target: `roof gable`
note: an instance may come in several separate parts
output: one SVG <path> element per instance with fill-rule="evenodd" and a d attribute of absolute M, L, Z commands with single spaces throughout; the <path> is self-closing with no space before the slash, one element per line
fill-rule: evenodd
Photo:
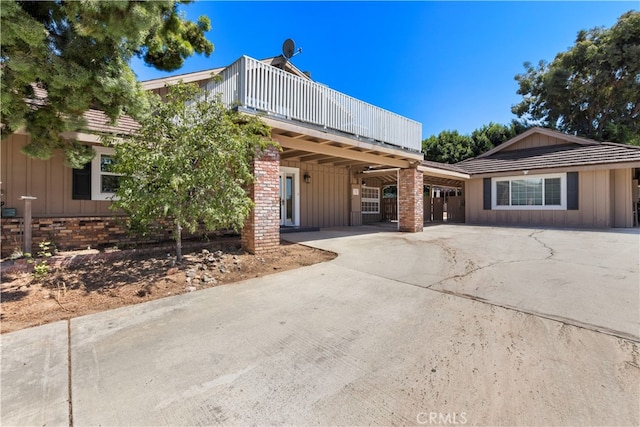
<path fill-rule="evenodd" d="M 564 146 L 568 144 L 576 144 L 581 146 L 599 144 L 597 141 L 566 134 L 548 129 L 535 127 L 517 136 L 476 157 L 477 159 L 491 157 L 500 152 L 512 151 L 545 147 L 556 146 Z"/>

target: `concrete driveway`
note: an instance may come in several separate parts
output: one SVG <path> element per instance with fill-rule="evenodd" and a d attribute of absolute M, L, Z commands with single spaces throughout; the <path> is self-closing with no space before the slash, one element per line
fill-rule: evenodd
<path fill-rule="evenodd" d="M 253 280 L 2 335 L 1 425 L 31 425 L 265 425 L 640 425 L 638 235 L 624 232 L 587 232 L 435 225 L 418 234 L 404 234 L 368 227 L 286 235 L 290 238 L 340 253 L 334 261 Z"/>
<path fill-rule="evenodd" d="M 349 228 L 326 230 L 320 233 L 294 233 L 287 239 L 339 253 L 335 264 L 402 283 L 427 288 L 474 299 L 634 340 L 640 342 L 640 233 L 638 229 L 617 229 L 602 231 L 556 230 L 525 228 L 480 227 L 457 225 L 434 225 L 426 228 L 423 233 L 394 233 L 387 227 L 374 226 L 364 227 L 354 236 Z"/>

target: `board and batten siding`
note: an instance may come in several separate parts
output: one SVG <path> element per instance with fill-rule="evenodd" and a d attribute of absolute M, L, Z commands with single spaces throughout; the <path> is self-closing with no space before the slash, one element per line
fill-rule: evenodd
<path fill-rule="evenodd" d="M 20 200 L 20 196 L 33 196 L 38 198 L 32 202 L 32 215 L 35 217 L 98 216 L 108 215 L 113 216 L 114 212 L 109 209 L 111 203 L 106 201 L 72 200 L 72 169 L 64 166 L 64 154 L 61 150 L 57 150 L 52 158 L 46 160 L 32 159 L 21 152 L 22 147 L 30 142 L 30 136 L 23 134 L 14 134 L 1 141 L 0 162 L 2 189 L 2 199 L 5 203 L 4 208 L 17 208 L 17 216 L 22 218 L 24 211 L 24 202 Z"/>
<path fill-rule="evenodd" d="M 503 152 L 526 149 L 558 145 L 564 145 L 569 142 L 563 139 L 539 133 L 535 133 L 510 146 L 505 147 L 499 151 Z"/>
<path fill-rule="evenodd" d="M 613 227 L 633 227 L 634 199 L 632 173 L 632 169 L 617 169 L 611 171 L 611 185 L 612 209 Z"/>
<path fill-rule="evenodd" d="M 280 165 L 286 167 L 299 168 L 300 172 L 300 227 L 318 227 L 322 228 L 344 226 L 349 226 L 349 169 L 342 167 L 336 167 L 286 160 L 282 160 Z M 311 183 L 305 183 L 303 177 L 306 171 L 311 177 Z"/>
<path fill-rule="evenodd" d="M 616 227 L 629 227 L 633 226 L 632 211 L 631 169 L 612 170 L 579 171 L 579 208 L 575 210 L 487 210 L 483 209 L 483 178 L 470 179 L 466 184 L 466 222 L 472 224 L 514 225 L 539 226 L 599 228 Z"/>

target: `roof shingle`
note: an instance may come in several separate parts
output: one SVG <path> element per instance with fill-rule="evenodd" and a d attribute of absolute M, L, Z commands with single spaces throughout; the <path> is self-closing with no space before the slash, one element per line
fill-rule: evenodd
<path fill-rule="evenodd" d="M 564 168 L 574 166 L 609 164 L 633 162 L 640 162 L 640 147 L 603 142 L 586 145 L 569 144 L 509 151 L 498 152 L 488 157 L 470 159 L 454 164 L 459 168 L 470 174 L 480 174 L 554 168 Z"/>

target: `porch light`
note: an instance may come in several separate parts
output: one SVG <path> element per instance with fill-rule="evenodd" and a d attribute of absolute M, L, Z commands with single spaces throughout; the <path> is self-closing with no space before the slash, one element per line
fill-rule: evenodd
<path fill-rule="evenodd" d="M 308 184 L 311 183 L 311 177 L 308 172 L 305 172 L 304 177 L 303 175 L 304 182 Z"/>

